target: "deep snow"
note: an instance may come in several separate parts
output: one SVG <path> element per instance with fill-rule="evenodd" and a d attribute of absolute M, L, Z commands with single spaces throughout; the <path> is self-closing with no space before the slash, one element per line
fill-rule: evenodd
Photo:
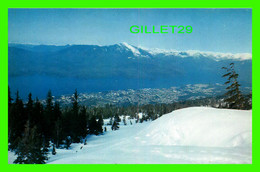
<path fill-rule="evenodd" d="M 134 120 L 132 120 L 133 125 L 129 125 L 129 119 L 127 127 L 120 123 L 120 130 L 115 131 L 111 131 L 110 126 L 107 126 L 108 131 L 104 135 L 96 136 L 88 136 L 87 145 L 77 144 L 72 144 L 71 150 L 57 149 L 57 153 L 55 156 L 51 155 L 47 163 L 54 164 L 85 164 L 92 163 L 105 164 L 109 163 L 116 164 L 131 164 L 136 163 L 140 164 L 155 163 L 165 164 L 166 163 L 252 163 L 252 111 L 239 110 L 219 109 L 204 107 L 192 107 L 174 111 L 161 117 L 154 121 L 135 124 Z M 10 153 L 9 163 L 13 157 Z"/>

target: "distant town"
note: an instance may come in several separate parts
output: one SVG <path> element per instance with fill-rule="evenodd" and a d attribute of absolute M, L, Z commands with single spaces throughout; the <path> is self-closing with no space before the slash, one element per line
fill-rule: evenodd
<path fill-rule="evenodd" d="M 225 86 L 218 84 L 211 84 L 213 85 L 205 84 L 195 84 L 193 85 L 189 84 L 182 87 L 176 87 L 157 89 L 153 89 L 149 88 L 137 90 L 131 89 L 126 90 L 112 91 L 92 93 L 79 93 L 78 100 L 80 104 L 90 106 L 104 106 L 107 104 L 123 106 L 124 105 L 135 105 L 137 104 L 142 105 L 149 104 L 164 103 L 166 104 L 176 102 L 183 100 L 192 100 L 214 96 L 222 95 L 225 91 Z M 62 95 L 58 97 L 54 97 L 54 100 L 60 103 L 61 106 L 65 106 L 71 104 L 71 100 L 74 94 L 70 95 Z M 250 92 L 251 88 L 247 87 L 243 87 L 242 90 L 246 95 Z M 42 100 L 43 105 L 45 102 L 45 100 Z"/>

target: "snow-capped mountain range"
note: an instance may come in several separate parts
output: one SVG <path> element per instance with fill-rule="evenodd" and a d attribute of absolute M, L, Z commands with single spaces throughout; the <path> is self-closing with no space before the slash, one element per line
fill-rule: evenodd
<path fill-rule="evenodd" d="M 63 46 L 45 45 L 9 44 L 9 84 L 11 88 L 21 90 L 25 88 L 27 92 L 31 91 L 37 95 L 39 91 L 45 94 L 49 89 L 56 90 L 57 94 L 67 94 L 72 92 L 76 88 L 83 92 L 94 92 L 114 90 L 151 88 L 167 88 L 189 84 L 208 84 L 223 83 L 224 79 L 221 77 L 225 71 L 221 69 L 224 66 L 228 66 L 231 62 L 235 62 L 235 69 L 239 74 L 239 80 L 243 86 L 251 86 L 252 68 L 252 55 L 248 53 L 237 54 L 227 53 L 202 52 L 193 50 L 189 51 L 164 50 L 158 49 L 149 49 L 124 43 L 104 46 L 94 45 L 67 45 Z"/>
<path fill-rule="evenodd" d="M 160 55 L 160 54 L 165 56 L 180 57 L 184 58 L 187 57 L 195 57 L 193 58 L 205 57 L 213 59 L 217 61 L 220 60 L 225 60 L 230 59 L 243 61 L 244 60 L 252 60 L 252 54 L 250 53 L 235 53 L 237 54 L 231 53 L 222 53 L 218 52 L 202 51 L 194 50 L 182 51 L 178 51 L 173 49 L 169 50 L 156 48 L 146 48 L 141 46 L 139 47 L 135 47 L 124 42 L 117 44 L 124 48 L 128 48 L 135 56 L 144 57 L 150 57 L 146 55 L 142 55 L 139 50 L 145 50 L 153 56 Z"/>

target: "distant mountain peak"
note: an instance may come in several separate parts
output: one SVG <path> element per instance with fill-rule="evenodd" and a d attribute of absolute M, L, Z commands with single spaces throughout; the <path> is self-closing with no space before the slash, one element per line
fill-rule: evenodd
<path fill-rule="evenodd" d="M 121 42 L 123 43 L 116 44 L 127 49 L 132 52 L 135 56 L 140 56 L 141 54 L 139 50 L 137 50 L 139 49 L 125 42 Z"/>

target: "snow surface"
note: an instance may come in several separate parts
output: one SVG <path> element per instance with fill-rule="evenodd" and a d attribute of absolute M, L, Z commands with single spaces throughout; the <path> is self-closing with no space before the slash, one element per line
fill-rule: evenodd
<path fill-rule="evenodd" d="M 157 163 L 161 164 L 188 163 L 252 163 L 252 110 L 240 110 L 218 109 L 207 107 L 193 107 L 177 110 L 165 115 L 152 122 L 137 123 L 132 119 L 133 125 L 129 125 L 130 121 L 127 117 L 127 125 L 120 124 L 120 130 L 115 131 L 111 131 L 110 126 L 106 126 L 108 131 L 102 135 L 98 136 L 88 136 L 87 145 L 73 143 L 70 150 L 61 149 L 57 149 L 57 153 L 55 156 L 51 155 L 47 163 L 54 164 L 137 164 Z M 14 157 L 10 154 L 10 158 Z"/>
<path fill-rule="evenodd" d="M 167 56 L 178 56 L 183 58 L 188 57 L 209 57 L 216 60 L 230 59 L 241 60 L 239 61 L 247 60 L 251 60 L 252 58 L 252 54 L 250 53 L 226 53 L 216 52 L 204 51 L 194 50 L 180 51 L 172 49 L 168 50 L 156 48 L 149 48 L 141 47 L 142 46 L 138 47 L 149 52 L 150 54 L 155 55 L 160 54 L 164 54 Z"/>
<path fill-rule="evenodd" d="M 193 146 L 216 147 L 223 147 L 248 146 L 252 145 L 252 134 L 251 123 L 252 125 L 251 111 L 231 110 L 221 109 L 194 107 L 192 108 L 187 108 L 175 111 L 169 114 L 163 116 L 149 125 L 147 128 L 139 133 L 138 136 L 144 142 L 154 145 L 170 145 Z"/>
<path fill-rule="evenodd" d="M 124 46 L 127 48 L 136 56 L 139 56 L 141 54 L 138 49 L 137 49 L 125 42 L 118 44 Z"/>

